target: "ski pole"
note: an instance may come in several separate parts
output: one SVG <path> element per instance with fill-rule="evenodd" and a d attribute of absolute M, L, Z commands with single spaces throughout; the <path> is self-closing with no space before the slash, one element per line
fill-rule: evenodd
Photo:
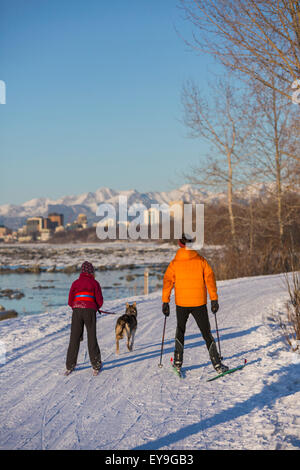
<path fill-rule="evenodd" d="M 219 335 L 217 320 L 217 316 L 215 313 L 216 332 L 217 332 L 218 345 L 220 358 L 222 360 L 223 358 L 221 354 L 220 340 Z"/>
<path fill-rule="evenodd" d="M 166 323 L 167 318 L 166 315 L 164 321 L 163 334 L 162 338 L 161 351 L 160 362 L 158 366 L 160 368 L 162 368 L 162 357 L 163 351 L 164 339 L 165 335 Z"/>

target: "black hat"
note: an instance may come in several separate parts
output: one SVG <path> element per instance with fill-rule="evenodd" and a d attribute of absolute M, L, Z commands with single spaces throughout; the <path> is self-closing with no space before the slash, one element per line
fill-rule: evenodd
<path fill-rule="evenodd" d="M 184 234 L 183 234 L 180 240 L 179 241 L 179 242 L 181 245 L 186 246 L 186 244 L 191 244 L 195 242 L 195 236 L 193 239 L 191 236 Z"/>

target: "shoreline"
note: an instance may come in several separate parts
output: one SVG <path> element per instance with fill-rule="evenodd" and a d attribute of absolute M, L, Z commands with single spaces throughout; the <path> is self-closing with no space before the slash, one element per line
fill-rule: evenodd
<path fill-rule="evenodd" d="M 0 274 L 38 274 L 43 272 L 54 273 L 68 273 L 70 274 L 79 272 L 83 261 L 87 260 L 93 264 L 96 272 L 123 270 L 133 270 L 139 268 L 150 269 L 161 268 L 166 268 L 177 252 L 178 246 L 166 243 L 162 244 L 124 241 L 126 242 L 116 242 L 106 243 L 105 246 L 88 243 L 73 244 L 67 245 L 32 244 L 14 245 L 0 244 Z M 219 249 L 219 247 L 206 245 L 201 249 L 201 253 L 205 256 L 214 251 Z"/>
<path fill-rule="evenodd" d="M 52 273 L 63 273 L 67 274 L 78 273 L 81 269 L 81 265 L 75 264 L 77 265 L 69 265 L 61 267 L 54 266 L 56 265 L 44 267 L 46 266 L 34 265 L 30 266 L 22 265 L 16 265 L 0 266 L 0 274 L 29 274 Z M 167 267 L 168 263 L 167 262 L 149 263 L 141 264 L 140 263 L 134 264 L 127 264 L 117 265 L 119 264 L 110 265 L 94 266 L 96 272 L 109 271 L 116 270 L 132 270 L 140 268 L 149 268 L 153 269 Z"/>

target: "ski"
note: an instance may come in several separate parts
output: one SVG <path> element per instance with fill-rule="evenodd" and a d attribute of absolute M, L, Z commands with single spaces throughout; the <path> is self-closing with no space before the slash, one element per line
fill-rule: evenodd
<path fill-rule="evenodd" d="M 173 358 L 170 359 L 171 363 L 171 367 L 173 371 L 179 378 L 183 378 L 183 376 L 181 372 L 182 371 L 178 369 L 174 366 L 173 362 Z"/>
<path fill-rule="evenodd" d="M 245 358 L 244 364 L 242 364 L 234 368 L 232 368 L 211 378 L 207 380 L 207 382 L 212 381 L 224 376 L 235 372 L 239 370 L 241 370 L 247 365 L 247 361 Z"/>

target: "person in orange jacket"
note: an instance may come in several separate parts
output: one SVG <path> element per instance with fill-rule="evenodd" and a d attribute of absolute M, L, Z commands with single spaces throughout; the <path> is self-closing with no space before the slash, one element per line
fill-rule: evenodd
<path fill-rule="evenodd" d="M 216 314 L 219 308 L 216 282 L 213 270 L 206 260 L 195 251 L 187 247 L 193 241 L 190 237 L 183 235 L 179 242 L 179 248 L 174 258 L 169 265 L 165 273 L 163 281 L 162 300 L 163 304 L 162 309 L 164 315 L 169 316 L 170 310 L 169 306 L 171 291 L 175 287 L 175 297 L 177 324 L 175 340 L 174 365 L 179 371 L 183 363 L 184 340 L 186 325 L 190 313 L 192 314 L 206 343 L 210 358 L 213 366 L 217 372 L 223 372 L 229 369 L 222 363 L 213 337 L 211 331 L 207 308 L 207 290 L 210 296 L 212 313 Z"/>

